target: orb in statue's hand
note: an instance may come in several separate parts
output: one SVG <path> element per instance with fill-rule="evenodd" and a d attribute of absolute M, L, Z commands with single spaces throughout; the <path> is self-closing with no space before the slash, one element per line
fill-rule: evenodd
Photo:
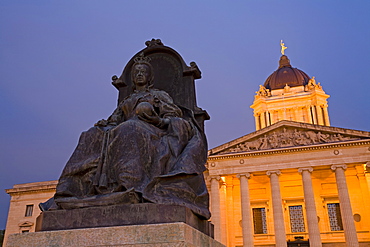
<path fill-rule="evenodd" d="M 144 113 L 149 116 L 152 116 L 154 112 L 154 108 L 153 107 L 150 103 L 146 102 L 142 102 L 140 103 L 136 106 L 135 111 L 136 115 L 140 116 L 144 116 L 143 112 Z"/>

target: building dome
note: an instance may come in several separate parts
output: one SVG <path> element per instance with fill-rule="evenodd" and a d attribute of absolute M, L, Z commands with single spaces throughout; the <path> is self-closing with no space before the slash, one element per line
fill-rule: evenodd
<path fill-rule="evenodd" d="M 279 62 L 279 68 L 268 77 L 264 84 L 264 87 L 271 90 L 278 89 L 283 89 L 287 84 L 289 87 L 304 86 L 307 84 L 310 79 L 310 77 L 304 72 L 296 68 L 292 68 L 291 64 L 290 66 L 290 61 L 286 55 L 282 55 Z"/>

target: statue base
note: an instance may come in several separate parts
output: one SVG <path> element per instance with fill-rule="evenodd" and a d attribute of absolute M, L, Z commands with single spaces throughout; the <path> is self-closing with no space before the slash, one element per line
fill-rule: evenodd
<path fill-rule="evenodd" d="M 7 246 L 17 247 L 30 246 L 41 247 L 54 246 L 65 247 L 69 246 L 94 247 L 102 246 L 109 247 L 121 247 L 125 246 L 136 247 L 142 246 L 151 247 L 170 247 L 168 246 L 189 247 L 199 246 L 206 247 L 226 247 L 212 238 L 198 231 L 186 224 L 181 222 L 179 223 L 153 224 L 147 225 L 135 225 L 129 226 L 107 227 L 93 228 L 53 231 L 13 234 L 9 236 Z"/>
<path fill-rule="evenodd" d="M 62 210 L 44 211 L 37 217 L 36 224 L 36 232 L 41 231 L 50 231 L 87 228 L 107 227 L 131 225 L 141 225 L 167 223 L 182 222 L 196 229 L 210 237 L 213 238 L 213 226 L 209 221 L 201 219 L 186 207 L 177 205 L 168 205 L 148 203 L 142 203 L 138 204 L 126 204 L 106 206 L 81 208 L 77 209 Z"/>

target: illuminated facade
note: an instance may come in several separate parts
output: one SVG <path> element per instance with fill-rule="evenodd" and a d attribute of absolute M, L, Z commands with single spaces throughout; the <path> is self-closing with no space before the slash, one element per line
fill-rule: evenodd
<path fill-rule="evenodd" d="M 370 246 L 370 214 L 364 205 L 370 205 L 369 187 L 370 183 L 370 132 L 331 127 L 329 119 L 327 100 L 329 96 L 323 90 L 321 85 L 302 71 L 291 67 L 289 59 L 284 55 L 280 58 L 278 70 L 273 73 L 260 88 L 251 107 L 254 111 L 256 131 L 209 150 L 206 176 L 211 197 L 212 222 L 215 226 L 215 238 L 230 247 L 243 246 L 316 246 L 336 247 L 345 246 Z"/>
<path fill-rule="evenodd" d="M 256 130 L 269 126 L 279 121 L 286 120 L 314 124 L 319 125 L 330 126 L 327 99 L 329 96 L 324 92 L 320 83 L 316 83 L 315 77 L 309 78 L 306 73 L 294 67 L 293 69 L 287 56 L 283 55 L 280 59 L 279 64 L 279 68 L 272 74 L 267 79 L 263 86 L 261 85 L 255 96 L 255 100 L 251 106 L 254 110 Z"/>
<path fill-rule="evenodd" d="M 14 185 L 12 189 L 7 189 L 6 192 L 11 196 L 9 209 L 4 240 L 3 246 L 6 246 L 6 242 L 9 235 L 15 233 L 19 233 L 34 232 L 35 230 L 36 218 L 41 212 L 37 205 L 41 202 L 44 202 L 53 196 L 55 192 L 57 181 L 44 181 L 46 182 L 41 182 L 21 184 Z"/>

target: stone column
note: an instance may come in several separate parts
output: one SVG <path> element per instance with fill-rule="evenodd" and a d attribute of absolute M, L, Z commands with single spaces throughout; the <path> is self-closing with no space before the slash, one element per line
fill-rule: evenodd
<path fill-rule="evenodd" d="M 278 169 L 273 171 L 267 171 L 267 173 L 266 173 L 270 178 L 271 191 L 272 197 L 273 215 L 274 221 L 275 241 L 276 247 L 286 247 L 287 245 L 285 228 L 283 211 L 281 195 L 280 190 L 279 180 L 278 177 L 281 173 Z"/>
<path fill-rule="evenodd" d="M 316 105 L 315 109 L 316 109 L 317 116 L 318 120 L 318 124 L 320 125 L 324 125 L 323 113 L 322 109 L 320 105 Z"/>
<path fill-rule="evenodd" d="M 253 227 L 252 222 L 251 207 L 250 203 L 249 186 L 248 179 L 252 176 L 248 173 L 244 173 L 246 174 L 240 174 L 236 177 L 240 179 L 240 188 L 241 202 L 242 224 L 243 242 L 243 246 L 254 246 Z"/>
<path fill-rule="evenodd" d="M 274 116 L 275 112 L 276 111 L 270 111 L 271 125 L 275 123 L 275 114 Z"/>
<path fill-rule="evenodd" d="M 209 178 L 211 183 L 211 212 L 212 216 L 211 217 L 211 221 L 214 226 L 214 237 L 217 241 L 221 242 L 221 213 L 220 200 L 220 196 L 219 189 L 221 176 L 213 176 Z"/>
<path fill-rule="evenodd" d="M 311 177 L 311 172 L 312 174 L 313 168 L 311 167 L 307 167 L 305 168 L 299 168 L 298 171 L 302 175 L 302 179 L 304 192 L 304 199 L 306 210 L 307 221 L 308 227 L 308 232 L 309 236 L 310 246 L 315 247 L 321 247 L 322 245 L 319 228 L 315 203 L 315 199 L 313 189 Z"/>
<path fill-rule="evenodd" d="M 300 122 L 300 120 L 298 116 L 298 107 L 293 107 L 292 110 L 293 117 L 293 121 Z"/>
<path fill-rule="evenodd" d="M 270 112 L 268 111 L 266 111 L 265 114 L 266 114 L 267 126 L 270 126 L 271 124 Z"/>
<path fill-rule="evenodd" d="M 314 124 L 318 124 L 317 119 L 317 117 L 316 108 L 314 104 L 312 107 L 311 105 L 311 109 L 313 118 L 313 122 Z"/>
<path fill-rule="evenodd" d="M 261 121 L 260 119 L 261 123 L 261 129 L 265 127 L 266 127 L 266 125 L 265 112 L 262 112 L 260 116 L 261 116 Z"/>
<path fill-rule="evenodd" d="M 285 120 L 284 115 L 284 110 L 280 109 L 279 111 L 278 109 L 278 120 L 280 121 Z"/>
<path fill-rule="evenodd" d="M 330 126 L 330 123 L 328 111 L 328 105 L 324 105 L 323 109 L 324 113 L 325 124 L 326 126 Z"/>
<path fill-rule="evenodd" d="M 308 123 L 314 124 L 313 123 L 312 119 L 313 119 L 310 106 L 305 107 L 307 108 L 308 118 Z"/>
<path fill-rule="evenodd" d="M 222 219 L 225 218 L 225 231 L 222 233 L 226 235 L 225 236 L 227 240 L 227 246 L 235 246 L 235 238 L 231 235 L 236 231 L 235 228 L 237 227 L 234 223 L 234 207 L 233 192 L 234 188 L 233 181 L 233 176 L 227 176 L 226 179 L 226 185 L 225 183 L 226 190 L 226 194 L 225 203 L 226 211 L 225 209 L 226 215 L 222 215 Z"/>
<path fill-rule="evenodd" d="M 298 121 L 301 122 L 305 122 L 305 108 L 299 107 L 298 110 Z"/>
<path fill-rule="evenodd" d="M 258 114 L 254 114 L 255 120 L 256 130 L 259 130 L 260 128 L 260 118 Z"/>
<path fill-rule="evenodd" d="M 354 222 L 353 216 L 348 189 L 346 181 L 345 172 L 347 166 L 344 164 L 340 165 L 332 165 L 331 168 L 335 173 L 339 200 L 340 204 L 340 208 L 343 224 L 345 239 L 348 247 L 358 247 L 359 245 L 357 234 Z"/>

